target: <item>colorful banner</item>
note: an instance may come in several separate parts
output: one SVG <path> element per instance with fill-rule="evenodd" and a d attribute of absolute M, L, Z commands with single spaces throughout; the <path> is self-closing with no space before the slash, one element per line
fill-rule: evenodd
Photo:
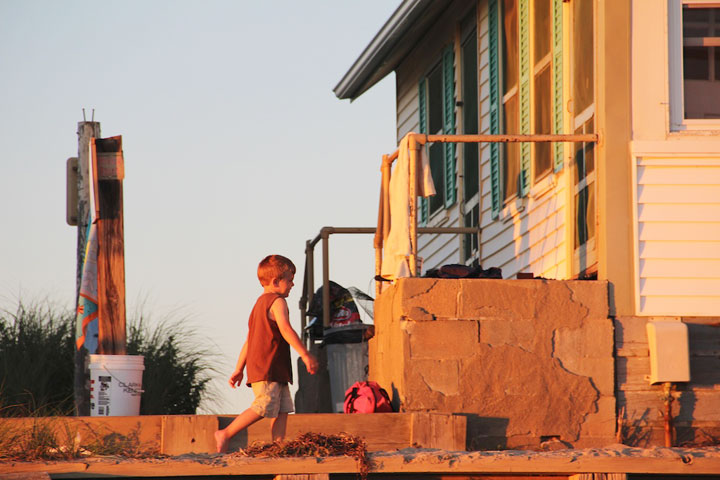
<path fill-rule="evenodd" d="M 79 351 L 84 346 L 90 355 L 97 353 L 99 324 L 98 317 L 98 271 L 97 267 L 98 255 L 98 238 L 96 221 L 98 216 L 96 197 L 96 173 L 94 139 L 90 140 L 88 147 L 88 171 L 89 181 L 88 210 L 88 222 L 81 277 L 76 316 L 76 347 Z"/>
<path fill-rule="evenodd" d="M 98 242 L 96 225 L 92 221 L 92 212 L 91 210 L 84 257 L 76 320 L 77 331 L 76 336 L 76 345 L 77 349 L 85 347 L 89 354 L 97 353 L 98 339 L 98 297 L 97 290 L 98 286 L 97 275 Z"/>

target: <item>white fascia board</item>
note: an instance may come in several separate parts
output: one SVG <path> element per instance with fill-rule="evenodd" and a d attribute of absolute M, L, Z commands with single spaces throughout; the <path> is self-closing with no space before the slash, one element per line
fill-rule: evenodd
<path fill-rule="evenodd" d="M 355 99 L 372 85 L 363 85 L 375 71 L 383 65 L 384 61 L 397 42 L 408 29 L 421 11 L 425 9 L 432 0 L 405 0 L 399 6 L 349 69 L 333 90 L 338 99 Z"/>

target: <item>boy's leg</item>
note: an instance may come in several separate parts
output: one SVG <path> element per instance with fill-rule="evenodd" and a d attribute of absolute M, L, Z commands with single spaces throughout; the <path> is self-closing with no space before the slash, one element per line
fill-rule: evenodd
<path fill-rule="evenodd" d="M 286 412 L 280 412 L 277 417 L 272 419 L 271 424 L 271 430 L 272 440 L 275 442 L 279 442 L 283 440 L 285 436 L 287 423 L 288 413 Z"/>
<path fill-rule="evenodd" d="M 271 429 L 271 433 L 273 441 L 281 441 L 285 438 L 288 415 L 289 413 L 294 411 L 291 395 L 287 384 L 278 384 L 279 396 L 278 417 L 272 420 Z"/>
<path fill-rule="evenodd" d="M 234 419 L 226 428 L 215 432 L 216 445 L 218 453 L 226 453 L 230 439 L 239 432 L 263 418 L 263 417 L 257 414 L 252 408 L 248 408 Z"/>

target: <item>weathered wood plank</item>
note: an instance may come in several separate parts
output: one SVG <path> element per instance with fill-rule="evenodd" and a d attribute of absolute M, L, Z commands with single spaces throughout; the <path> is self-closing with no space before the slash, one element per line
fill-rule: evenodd
<path fill-rule="evenodd" d="M 329 480 L 329 473 L 323 473 L 321 474 L 293 474 L 295 475 L 286 474 L 276 475 L 273 480 Z"/>
<path fill-rule="evenodd" d="M 286 433 L 286 438 L 291 439 L 308 432 L 323 434 L 338 434 L 343 432 L 361 437 L 366 441 L 369 451 L 392 450 L 411 446 L 411 429 L 410 424 L 413 414 L 383 413 L 370 414 L 299 414 L 289 415 Z M 264 419 L 251 426 L 245 431 L 241 431 L 230 443 L 230 452 L 246 447 L 256 441 L 267 442 L 271 441 L 269 419 Z M 234 417 L 219 417 L 220 426 L 224 428 Z"/>
<path fill-rule="evenodd" d="M 720 422 L 720 391 L 709 390 L 705 391 L 685 391 L 675 392 L 676 401 L 672 405 L 675 424 L 689 425 L 700 422 Z M 629 391 L 617 392 L 618 407 L 625 406 L 627 422 L 640 422 L 644 424 L 655 424 L 660 425 L 664 422 L 660 413 L 664 408 L 661 386 L 653 390 L 639 391 Z"/>
<path fill-rule="evenodd" d="M 162 431 L 160 447 L 161 453 L 168 455 L 178 455 L 190 453 L 214 453 L 216 449 L 214 433 L 218 428 L 218 421 L 216 416 L 205 415 L 199 416 L 191 415 L 162 416 Z"/>
<path fill-rule="evenodd" d="M 3 429 L 20 429 L 25 430 L 35 427 L 47 428 L 54 433 L 59 442 L 63 442 L 74 439 L 82 444 L 92 443 L 103 438 L 108 435 L 119 435 L 136 437 L 139 443 L 148 448 L 159 448 L 161 439 L 162 421 L 162 416 L 139 416 L 135 417 L 49 417 L 27 418 L 2 418 Z"/>
<path fill-rule="evenodd" d="M 466 449 L 466 429 L 467 419 L 463 416 L 453 416 L 430 413 L 414 413 L 412 419 L 410 444 L 416 446 L 422 446 L 425 448 L 434 448 L 454 451 Z"/>
<path fill-rule="evenodd" d="M 144 450 L 155 449 L 160 453 L 168 455 L 178 455 L 192 453 L 215 453 L 214 432 L 220 427 L 224 427 L 235 418 L 230 416 L 200 415 L 172 415 L 164 416 L 108 417 L 56 417 L 3 419 L 3 428 L 26 429 L 39 425 L 52 427 L 60 441 L 77 438 L 81 442 L 90 443 L 111 434 L 137 437 Z M 413 440 L 411 428 L 415 413 L 378 413 L 374 414 L 293 414 L 288 417 L 286 439 L 292 439 L 304 433 L 337 434 L 342 432 L 359 436 L 365 440 L 370 451 L 396 450 L 411 447 L 414 441 L 420 447 L 459 450 L 465 449 L 465 417 L 451 414 L 420 414 L 431 427 L 427 436 Z M 263 419 L 237 435 L 230 443 L 230 451 L 246 447 L 256 441 L 270 442 L 270 419 Z"/>
<path fill-rule="evenodd" d="M 26 473 L 18 473 L 0 474 L 0 480 L 51 480 L 50 475 L 46 472 L 28 472 Z"/>
<path fill-rule="evenodd" d="M 122 138 L 118 136 L 105 139 L 91 139 L 97 189 L 99 215 L 97 220 L 98 236 L 98 258 L 97 262 L 98 274 L 98 353 L 122 355 L 126 354 L 126 316 L 125 293 L 124 238 L 123 213 L 123 184 L 121 175 L 98 177 L 99 158 L 105 154 L 116 154 L 122 165 Z"/>
<path fill-rule="evenodd" d="M 621 473 L 611 473 L 607 474 L 603 473 L 584 473 L 570 476 L 568 480 L 627 480 L 627 474 Z"/>
<path fill-rule="evenodd" d="M 495 473 L 568 475 L 584 473 L 617 474 L 642 473 L 692 475 L 715 474 L 720 471 L 720 456 L 695 450 L 656 449 L 648 450 L 627 447 L 603 452 L 601 448 L 590 451 L 572 450 L 563 455 L 552 452 L 458 452 L 380 453 L 369 456 L 373 464 L 370 473 L 387 474 L 399 473 L 412 474 L 491 474 Z M 105 475 L 131 477 L 166 477 L 170 471 L 173 476 L 230 476 L 321 474 L 352 474 L 358 472 L 356 460 L 349 457 L 311 458 L 255 458 L 224 456 L 198 456 L 197 460 L 185 459 L 159 459 L 120 461 L 116 459 L 89 459 L 82 462 L 64 462 L 10 463 L 0 464 L 0 474 L 34 472 L 47 472 L 51 475 L 66 478 L 98 477 Z"/>

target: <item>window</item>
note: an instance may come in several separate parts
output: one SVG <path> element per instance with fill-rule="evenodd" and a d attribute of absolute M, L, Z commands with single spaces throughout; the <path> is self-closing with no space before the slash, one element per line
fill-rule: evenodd
<path fill-rule="evenodd" d="M 595 159 L 594 154 L 594 143 L 576 143 L 572 161 L 573 183 L 573 243 L 574 249 L 572 271 L 579 276 L 586 276 L 596 268 L 597 260 L 597 253 L 595 237 L 597 220 Z M 579 134 L 594 133 L 594 18 L 595 20 L 593 1 L 574 2 L 572 9 L 571 66 L 572 118 L 574 133 Z"/>
<path fill-rule="evenodd" d="M 454 61 L 452 47 L 446 47 L 443 52 L 441 60 L 430 72 L 426 77 L 420 79 L 418 91 L 418 102 L 419 124 L 420 133 L 435 134 L 455 134 L 455 94 Z M 428 148 L 430 168 L 437 195 L 426 198 L 420 198 L 419 217 L 421 223 L 426 223 L 431 214 L 455 204 L 456 192 L 455 146 L 451 143 L 431 143 Z"/>
<path fill-rule="evenodd" d="M 683 49 L 683 65 L 684 115 L 686 119 L 715 119 L 720 118 L 720 7 L 708 8 L 702 5 L 684 4 L 682 11 Z"/>
<path fill-rule="evenodd" d="M 552 134 L 553 111 L 552 71 L 552 32 L 551 25 L 552 21 L 551 0 L 535 0 L 533 12 L 533 56 L 532 60 L 533 90 L 533 113 L 534 133 L 541 134 Z M 536 181 L 550 171 L 553 148 L 553 143 L 534 143 L 534 173 L 533 177 Z"/>
<path fill-rule="evenodd" d="M 443 134 L 443 96 L 442 73 L 441 65 L 437 65 L 427 77 L 428 133 L 431 134 Z M 432 177 L 436 190 L 436 195 L 429 197 L 429 213 L 432 214 L 443 207 L 444 201 L 445 169 L 444 164 L 443 145 L 439 143 L 432 143 L 429 148 L 429 160 Z"/>
<path fill-rule="evenodd" d="M 673 130 L 712 128 L 716 130 L 720 125 L 720 1 L 696 0 L 683 0 L 669 3 L 670 70 L 671 120 Z"/>
<path fill-rule="evenodd" d="M 465 234 L 464 251 L 464 257 L 466 260 L 471 258 L 478 252 L 479 244 L 478 234 Z M 465 214 L 465 226 L 477 226 L 479 222 L 479 204 L 476 204 L 469 212 Z"/>
<path fill-rule="evenodd" d="M 511 134 L 558 133 L 563 130 L 563 9 L 564 0 L 488 0 L 489 99 L 490 103 L 489 120 L 490 132 Z M 533 182 L 539 180 L 553 169 L 558 172 L 563 166 L 562 144 L 524 142 L 518 143 L 490 144 L 490 183 L 492 198 L 492 218 L 498 218 L 504 204 L 514 197 L 527 195 Z M 592 0 L 572 3 L 593 4 Z"/>
<path fill-rule="evenodd" d="M 518 17 L 517 0 L 502 0 L 502 35 L 501 39 L 502 55 L 502 133 L 515 134 L 520 133 L 519 122 L 519 54 L 518 31 Z M 518 188 L 520 172 L 520 143 L 504 143 L 504 147 L 502 175 L 503 179 L 503 198 L 506 200 L 518 194 Z"/>

